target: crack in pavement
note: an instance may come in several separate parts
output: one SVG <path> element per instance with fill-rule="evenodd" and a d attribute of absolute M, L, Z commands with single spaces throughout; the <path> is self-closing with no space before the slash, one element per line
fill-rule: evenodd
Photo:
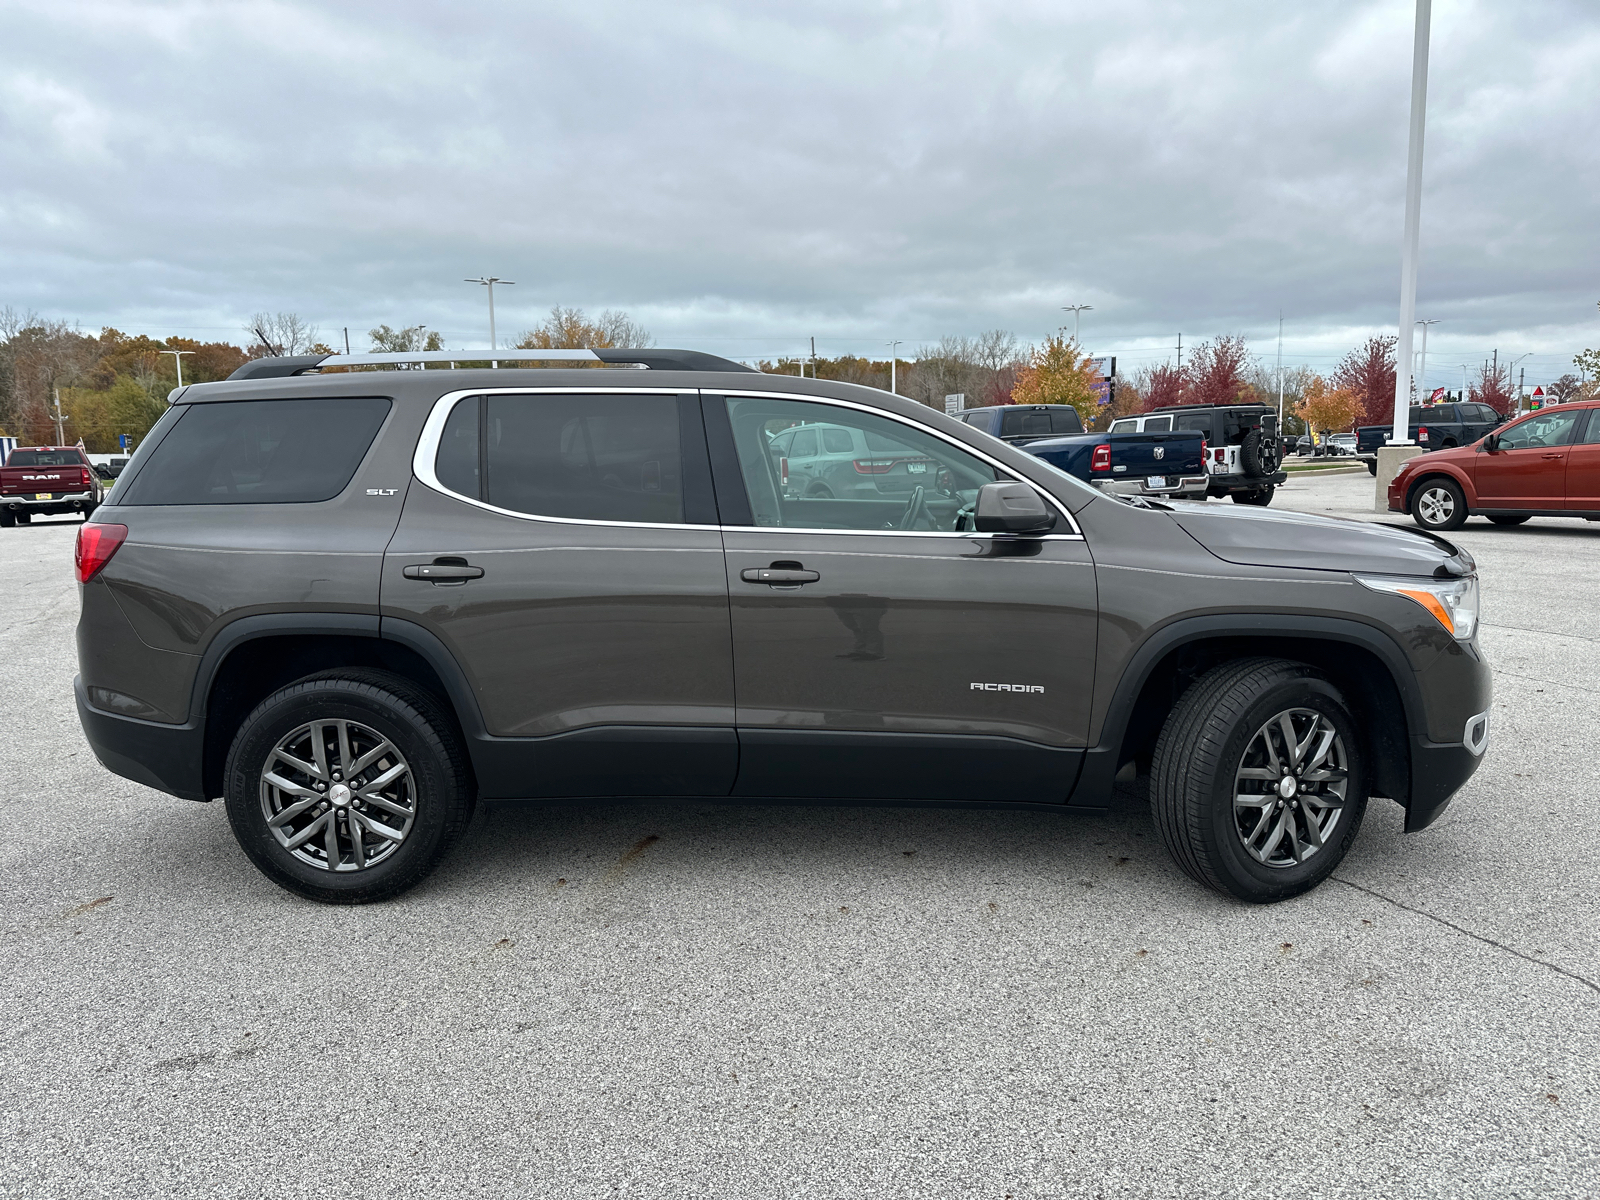
<path fill-rule="evenodd" d="M 1549 969 L 1581 984 L 1600 995 L 1600 984 L 1552 962 L 1538 958 L 1481 934 L 1475 932 L 1428 911 L 1410 905 L 1345 878 L 1333 875 L 1330 879 L 1381 900 L 1400 909 L 1425 917 L 1472 939 L 1514 955 L 1526 961 Z"/>
<path fill-rule="evenodd" d="M 1501 668 L 1496 668 L 1494 673 L 1541 684 L 1552 687 L 1564 688 L 1570 690 L 1577 690 L 1585 694 L 1595 695 L 1594 689 L 1542 678 L 1524 675 Z"/>
<path fill-rule="evenodd" d="M 1533 634 L 1593 642 L 1600 641 L 1600 638 L 1552 630 L 1513 626 L 1489 622 L 1479 621 L 1480 628 L 1515 631 Z"/>

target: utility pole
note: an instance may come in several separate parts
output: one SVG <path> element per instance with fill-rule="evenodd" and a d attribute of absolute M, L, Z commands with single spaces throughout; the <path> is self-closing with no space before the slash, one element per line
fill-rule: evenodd
<path fill-rule="evenodd" d="M 900 344 L 902 344 L 901 340 L 894 340 L 887 343 L 891 351 L 891 393 L 897 394 L 897 377 L 896 373 L 897 363 L 897 358 L 896 347 Z"/>
<path fill-rule="evenodd" d="M 181 389 L 183 385 L 181 366 L 181 356 L 194 353 L 193 351 L 179 350 L 163 350 L 158 353 L 174 355 L 177 377 L 177 387 Z"/>
<path fill-rule="evenodd" d="M 1411 351 L 1414 330 L 1420 232 L 1420 214 L 1431 7 L 1431 0 L 1416 0 L 1411 102 L 1403 244 L 1399 336 L 1396 358 L 1397 372 L 1391 445 L 1410 445 L 1409 426 Z"/>
<path fill-rule="evenodd" d="M 1182 366 L 1182 352 L 1183 348 L 1181 331 L 1178 335 L 1177 348 L 1177 370 L 1181 372 Z"/>
<path fill-rule="evenodd" d="M 55 410 L 51 417 L 55 425 L 57 436 L 55 445 L 60 446 L 64 445 L 64 432 L 63 425 L 67 418 L 62 414 L 60 406 L 59 387 L 53 388 Z"/>
<path fill-rule="evenodd" d="M 1429 320 L 1419 320 L 1415 323 L 1422 326 L 1422 337 L 1420 359 L 1419 379 L 1417 387 L 1419 402 L 1426 403 L 1426 363 L 1428 328 L 1431 324 L 1438 323 L 1439 319 L 1431 319 Z"/>
<path fill-rule="evenodd" d="M 1062 311 L 1072 312 L 1074 316 L 1074 346 L 1080 345 L 1079 332 L 1081 312 L 1094 310 L 1092 305 L 1071 305 L 1062 307 Z"/>
<path fill-rule="evenodd" d="M 491 358 L 491 366 L 497 366 L 497 361 L 493 357 L 494 351 L 498 349 L 495 321 L 494 296 L 494 285 L 499 284 L 506 286 L 513 286 L 515 281 L 506 280 L 490 276 L 482 276 L 463 280 L 486 286 L 488 294 L 489 322 Z"/>
<path fill-rule="evenodd" d="M 347 356 L 351 354 L 348 327 L 344 327 L 343 331 L 345 347 L 345 353 Z"/>
<path fill-rule="evenodd" d="M 816 379 L 816 359 L 815 336 L 810 337 L 810 354 L 812 369 L 812 378 Z"/>

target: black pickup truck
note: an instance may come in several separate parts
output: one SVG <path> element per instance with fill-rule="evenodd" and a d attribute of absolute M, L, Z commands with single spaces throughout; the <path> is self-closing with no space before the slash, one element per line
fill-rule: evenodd
<path fill-rule="evenodd" d="M 1203 435 L 1196 432 L 1149 431 L 1085 432 L 1078 411 L 1066 405 L 1009 405 L 965 410 L 956 415 L 964 422 L 1036 455 L 1061 471 L 1113 493 L 1204 499 L 1208 483 Z"/>
<path fill-rule="evenodd" d="M 1474 402 L 1411 406 L 1409 417 L 1409 438 L 1425 450 L 1437 450 L 1472 444 L 1507 420 L 1488 405 Z M 1376 451 L 1391 440 L 1392 425 L 1358 427 L 1356 451 L 1358 457 L 1367 463 L 1370 473 L 1376 474 Z"/>

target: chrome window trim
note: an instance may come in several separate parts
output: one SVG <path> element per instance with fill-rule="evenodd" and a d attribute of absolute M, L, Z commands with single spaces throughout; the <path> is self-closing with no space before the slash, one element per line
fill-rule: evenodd
<path fill-rule="evenodd" d="M 505 395 L 636 394 L 674 397 L 691 394 L 727 397 L 774 398 L 836 405 L 895 420 L 933 436 L 1011 476 L 1011 468 L 982 452 L 910 419 L 855 402 L 780 392 L 648 387 L 526 386 L 463 389 L 440 395 L 426 419 L 413 455 L 412 473 L 426 488 L 494 514 L 529 521 L 568 525 L 647 529 L 722 530 L 726 532 L 817 534 L 845 536 L 988 539 L 1026 537 L 1030 540 L 1085 540 L 1072 515 L 1058 499 L 1029 479 L 1014 479 L 1035 488 L 1066 520 L 1072 532 L 1065 534 L 1018 535 L 969 531 L 928 531 L 866 530 L 615 521 L 531 514 L 503 508 L 447 489 L 436 477 L 434 466 L 443 429 L 456 404 L 467 397 Z"/>
<path fill-rule="evenodd" d="M 981 460 L 1010 477 L 1010 481 L 1024 483 L 1033 488 L 1065 519 L 1073 533 L 1033 536 L 1060 539 L 1082 540 L 1082 533 L 1071 513 L 1059 499 L 1032 480 L 1014 477 L 1013 469 L 982 451 L 907 417 L 853 401 L 783 392 L 700 388 L 701 395 L 746 398 L 776 398 L 852 409 L 899 422 L 943 441 L 966 454 Z M 959 537 L 1019 536 L 952 532 L 919 531 L 913 536 Z M 910 531 L 825 530 L 821 532 L 909 535 Z M 788 527 L 755 527 L 763 531 L 781 531 Z M 796 532 L 819 532 L 812 530 L 792 530 Z"/>

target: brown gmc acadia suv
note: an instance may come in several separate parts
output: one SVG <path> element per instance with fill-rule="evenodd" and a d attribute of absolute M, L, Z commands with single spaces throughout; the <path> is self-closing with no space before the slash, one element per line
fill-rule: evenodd
<path fill-rule="evenodd" d="M 1402 804 L 1408 832 L 1430 825 L 1476 768 L 1487 743 L 1491 677 L 1476 640 L 1478 585 L 1472 557 L 1437 535 L 1274 510 L 1149 502 L 1106 495 L 1021 450 L 899 396 L 850 385 L 766 375 L 693 351 L 505 352 L 501 361 L 585 359 L 587 368 L 420 370 L 448 354 L 257 360 L 225 382 L 183 388 L 80 537 L 79 714 L 95 754 L 112 771 L 187 800 L 223 798 L 240 845 L 270 879 L 309 898 L 344 903 L 386 899 L 421 881 L 459 837 L 479 799 L 629 797 L 1018 806 L 1065 812 L 1106 806 L 1116 777 L 1147 777 L 1157 829 L 1180 865 L 1198 881 L 1246 901 L 1277 901 L 1316 886 L 1349 850 L 1371 795 Z M 805 495 L 788 484 L 781 432 L 808 424 L 849 433 L 862 485 L 843 496 Z"/>

